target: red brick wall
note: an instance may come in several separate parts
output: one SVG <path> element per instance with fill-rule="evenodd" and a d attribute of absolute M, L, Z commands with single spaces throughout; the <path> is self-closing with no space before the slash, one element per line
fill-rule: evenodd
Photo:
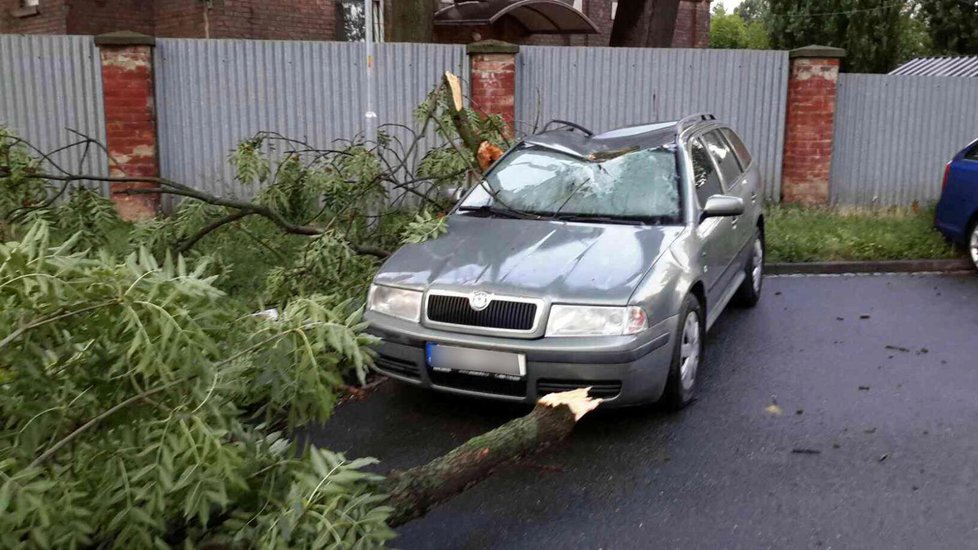
<path fill-rule="evenodd" d="M 208 14 L 210 38 L 241 38 L 297 40 L 334 40 L 337 16 L 335 0 L 293 0 L 286 2 L 276 2 L 260 0 L 215 0 Z M 170 37 L 204 37 L 204 8 L 201 0 L 156 0 L 156 35 Z"/>
<path fill-rule="evenodd" d="M 513 129 L 515 118 L 515 79 L 516 75 L 515 60 L 515 53 L 470 53 L 470 103 L 473 109 L 483 114 L 499 114 Z"/>
<path fill-rule="evenodd" d="M 125 30 L 151 35 L 154 31 L 154 0 L 68 0 L 67 27 L 67 34 L 81 34 L 94 35 Z"/>
<path fill-rule="evenodd" d="M 155 22 L 154 35 L 162 37 L 204 37 L 204 4 L 198 0 L 156 0 L 154 18 Z"/>
<path fill-rule="evenodd" d="M 110 157 L 110 177 L 155 177 L 159 175 L 157 150 L 155 104 L 152 63 L 152 48 L 146 45 L 118 46 L 103 45 L 100 52 L 101 56 L 106 128 L 106 144 Z M 129 188 L 154 188 L 155 184 L 143 183 L 111 183 L 112 198 L 123 218 L 133 220 L 153 217 L 159 212 L 159 194 L 143 194 L 129 195 L 122 193 Z"/>
<path fill-rule="evenodd" d="M 787 100 L 786 127 L 781 193 L 783 202 L 790 203 L 819 204 L 827 203 L 829 198 L 829 177 L 831 166 L 834 117 L 836 101 L 836 89 L 840 59 L 806 58 L 793 58 L 791 62 Z"/>
<path fill-rule="evenodd" d="M 681 0 L 679 7 L 672 44 L 673 48 L 707 48 L 709 44 L 710 14 L 710 0 Z"/>
<path fill-rule="evenodd" d="M 612 18 L 612 2 L 609 0 L 584 0 L 583 11 L 600 30 L 600 34 L 592 35 L 584 35 L 582 45 L 587 46 L 608 46 L 614 22 Z"/>
<path fill-rule="evenodd" d="M 29 13 L 35 10 L 20 10 L 21 0 L 0 0 L 0 33 L 21 34 L 66 34 L 66 16 L 68 9 L 65 0 L 42 0 L 35 13 Z M 24 16 L 17 16 L 20 12 Z"/>

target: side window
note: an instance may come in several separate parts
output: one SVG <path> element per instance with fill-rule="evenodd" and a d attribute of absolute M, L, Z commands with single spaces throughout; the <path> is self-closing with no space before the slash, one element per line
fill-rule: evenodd
<path fill-rule="evenodd" d="M 722 191 L 719 174 L 715 166 L 711 160 L 708 150 L 700 138 L 696 138 L 691 143 L 690 151 L 693 170 L 694 181 L 697 197 L 701 206 L 705 204 L 706 200 L 711 196 L 717 194 L 722 194 Z"/>
<path fill-rule="evenodd" d="M 732 186 L 742 173 L 740 165 L 734 154 L 723 137 L 719 130 L 713 130 L 704 135 L 703 140 L 710 154 L 718 166 L 723 177 L 723 181 L 727 190 Z"/>
<path fill-rule="evenodd" d="M 969 150 L 963 157 L 968 160 L 978 161 L 978 144 L 977 144 Z"/>
<path fill-rule="evenodd" d="M 738 135 L 728 128 L 721 129 L 721 131 L 734 150 L 740 163 L 741 168 L 744 170 L 749 166 L 752 160 L 751 154 L 743 142 Z"/>

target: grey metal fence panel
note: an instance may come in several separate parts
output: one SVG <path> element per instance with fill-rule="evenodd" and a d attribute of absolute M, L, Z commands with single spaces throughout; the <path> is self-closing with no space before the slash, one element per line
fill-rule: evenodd
<path fill-rule="evenodd" d="M 939 199 L 943 165 L 958 151 L 978 136 L 978 79 L 923 76 L 906 76 L 859 74 L 842 74 L 839 79 L 831 177 L 831 199 L 834 204 L 873 205 L 911 205 L 914 201 L 925 203 Z"/>
<path fill-rule="evenodd" d="M 696 112 L 711 112 L 731 124 L 744 138 L 759 162 L 766 183 L 765 196 L 776 201 L 780 194 L 780 187 L 788 71 L 788 53 L 772 51 L 547 47 L 520 47 L 517 85 L 517 106 L 518 130 L 525 132 L 553 118 L 578 122 L 596 131 L 656 120 L 670 120 Z"/>
<path fill-rule="evenodd" d="M 336 139 L 350 139 L 363 132 L 363 114 L 365 109 L 364 50 L 363 43 L 278 41 L 158 39 L 155 58 L 161 174 L 216 194 L 246 196 L 254 192 L 235 182 L 227 158 L 237 143 L 260 131 L 272 131 L 307 142 L 319 148 L 328 148 Z M 413 111 L 447 69 L 466 76 L 467 61 L 464 46 L 425 44 L 380 44 L 376 53 L 377 112 L 380 124 L 412 124 Z"/>
<path fill-rule="evenodd" d="M 36 36 L 0 35 L 0 125 L 7 127 L 46 154 L 82 139 L 69 128 L 105 144 L 105 135 L 101 72 L 98 50 L 91 36 Z M 104 176 L 108 173 L 106 156 L 98 147 L 89 147 L 86 155 L 85 147 L 73 147 L 52 155 L 52 160 L 67 171 Z M 107 185 L 91 184 L 107 193 Z M 49 165 L 46 170 L 55 169 Z"/>

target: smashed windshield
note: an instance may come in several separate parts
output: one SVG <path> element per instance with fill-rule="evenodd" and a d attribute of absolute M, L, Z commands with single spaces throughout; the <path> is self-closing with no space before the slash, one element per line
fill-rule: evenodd
<path fill-rule="evenodd" d="M 662 147 L 611 154 L 600 160 L 587 160 L 540 147 L 531 147 L 515 151 L 504 158 L 464 200 L 459 207 L 460 211 L 494 209 L 500 211 L 517 211 L 547 216 L 576 217 L 600 217 L 657 221 L 665 223 L 677 221 L 681 212 L 676 157 L 673 148 Z"/>

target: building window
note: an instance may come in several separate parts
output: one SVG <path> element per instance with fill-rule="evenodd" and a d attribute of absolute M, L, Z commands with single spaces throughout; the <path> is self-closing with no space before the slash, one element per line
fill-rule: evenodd
<path fill-rule="evenodd" d="M 583 11 L 583 0 L 574 0 L 573 2 L 573 6 L 576 10 L 584 12 Z"/>
<path fill-rule="evenodd" d="M 340 23 L 337 34 L 338 40 L 355 42 L 365 40 L 365 13 L 363 0 L 340 0 Z M 384 12 L 381 0 L 373 0 L 374 8 L 374 40 L 379 43 L 384 40 L 383 22 Z"/>
<path fill-rule="evenodd" d="M 36 7 L 40 4 L 40 0 L 21 0 L 20 5 L 21 3 L 21 7 L 27 8 Z"/>

